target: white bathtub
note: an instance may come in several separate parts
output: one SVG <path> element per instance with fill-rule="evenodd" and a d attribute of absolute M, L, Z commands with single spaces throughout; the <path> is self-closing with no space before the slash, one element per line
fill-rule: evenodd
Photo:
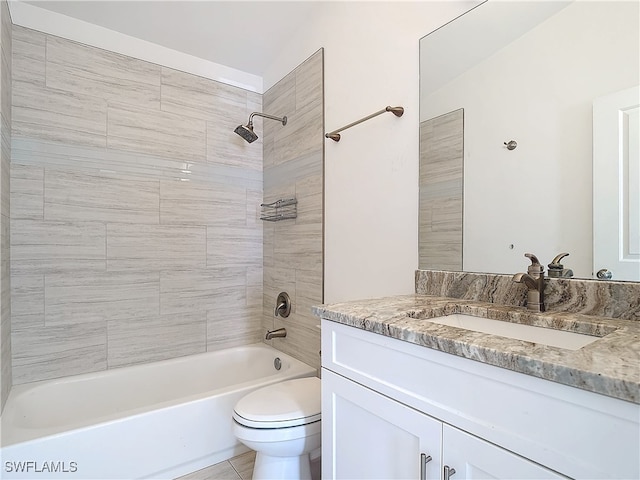
<path fill-rule="evenodd" d="M 256 388 L 291 378 L 315 376 L 315 369 L 266 345 L 258 344 L 147 364 L 15 386 L 11 391 L 1 418 L 0 478 L 76 479 L 132 479 L 139 478 L 170 479 L 230 458 L 248 450 L 236 441 L 232 433 L 232 408 L 240 398 Z M 282 366 L 278 372 L 273 365 L 276 357 L 281 358 Z"/>

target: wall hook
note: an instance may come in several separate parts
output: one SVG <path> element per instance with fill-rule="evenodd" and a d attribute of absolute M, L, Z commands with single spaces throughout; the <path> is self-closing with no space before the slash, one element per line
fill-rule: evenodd
<path fill-rule="evenodd" d="M 509 150 L 514 150 L 517 146 L 517 142 L 513 140 L 512 140 L 508 142 L 504 142 L 504 144 L 507 148 Z"/>

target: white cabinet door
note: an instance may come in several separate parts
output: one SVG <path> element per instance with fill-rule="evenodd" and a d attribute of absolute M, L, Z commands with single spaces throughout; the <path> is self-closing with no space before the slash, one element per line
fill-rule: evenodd
<path fill-rule="evenodd" d="M 324 479 L 364 479 L 368 480 L 435 479 L 440 479 L 441 440 L 442 423 L 402 404 L 323 368 L 322 375 L 322 432 L 323 436 L 322 455 L 322 470 Z"/>
<path fill-rule="evenodd" d="M 506 479 L 512 480 L 521 479 L 563 479 L 567 478 L 515 454 L 469 434 L 445 424 L 443 428 L 443 480 Z"/>

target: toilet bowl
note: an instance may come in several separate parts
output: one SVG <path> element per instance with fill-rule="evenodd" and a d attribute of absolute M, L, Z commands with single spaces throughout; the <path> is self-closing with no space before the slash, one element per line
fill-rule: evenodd
<path fill-rule="evenodd" d="M 320 447 L 321 415 L 320 378 L 311 377 L 285 381 L 256 390 L 242 398 L 235 406 L 233 414 L 234 422 L 233 426 L 234 434 L 240 442 L 257 452 L 252 480 L 311 480 L 311 475 L 309 454 Z"/>

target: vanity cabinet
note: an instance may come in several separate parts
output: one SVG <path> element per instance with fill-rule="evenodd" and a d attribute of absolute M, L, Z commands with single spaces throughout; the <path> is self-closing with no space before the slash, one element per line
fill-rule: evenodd
<path fill-rule="evenodd" d="M 323 375 L 323 422 L 331 425 L 331 433 L 323 437 L 325 448 L 331 452 L 323 451 L 323 459 L 331 459 L 322 465 L 325 478 L 361 480 L 420 479 L 485 479 L 489 478 L 518 479 L 557 479 L 566 478 L 517 455 L 441 422 L 429 416 L 325 369 Z M 331 406 L 324 409 L 326 402 Z"/>
<path fill-rule="evenodd" d="M 407 406 L 325 369 L 322 374 L 323 408 L 323 426 L 327 421 L 332 425 L 330 437 L 323 435 L 323 463 L 325 458 L 325 447 L 331 450 L 327 458 L 331 458 L 330 465 L 323 464 L 323 478 L 375 480 L 439 478 L 441 455 L 442 423 Z M 421 468 L 427 470 L 420 476 Z M 330 405 L 325 410 L 325 403 Z"/>
<path fill-rule="evenodd" d="M 445 471 L 455 470 L 449 479 L 500 478 L 508 479 L 587 478 L 639 478 L 638 453 L 640 449 L 638 405 L 477 362 L 323 319 L 322 330 L 322 346 L 323 478 L 348 479 L 447 479 Z"/>

